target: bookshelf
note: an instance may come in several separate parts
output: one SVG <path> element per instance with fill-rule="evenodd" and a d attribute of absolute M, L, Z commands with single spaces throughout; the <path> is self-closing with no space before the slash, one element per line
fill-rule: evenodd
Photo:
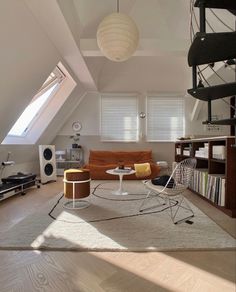
<path fill-rule="evenodd" d="M 179 162 L 188 157 L 197 157 L 197 165 L 190 188 L 194 192 L 207 201 L 227 214 L 232 217 L 236 217 L 236 148 L 231 146 L 235 143 L 235 136 L 224 136 L 220 137 L 206 138 L 186 140 L 182 140 L 175 142 L 175 161 Z"/>

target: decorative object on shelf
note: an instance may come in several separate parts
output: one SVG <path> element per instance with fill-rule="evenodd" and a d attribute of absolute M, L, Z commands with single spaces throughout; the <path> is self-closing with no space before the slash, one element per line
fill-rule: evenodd
<path fill-rule="evenodd" d="M 76 121 L 72 123 L 72 130 L 74 131 L 74 135 L 70 136 L 70 139 L 73 139 L 74 143 L 72 144 L 72 148 L 81 148 L 81 146 L 77 143 L 80 139 L 80 134 L 79 132 L 82 128 L 82 124 L 78 121 Z"/>
<path fill-rule="evenodd" d="M 73 161 L 82 161 L 83 157 L 83 152 L 81 146 L 79 145 L 80 147 L 70 149 L 70 160 Z"/>
<path fill-rule="evenodd" d="M 63 161 L 65 160 L 66 151 L 64 150 L 58 150 L 55 152 L 56 158 L 56 160 Z"/>
<path fill-rule="evenodd" d="M 189 135 L 191 136 L 182 137 L 178 137 L 177 140 L 188 140 L 196 138 L 193 136 L 195 135 Z"/>
<path fill-rule="evenodd" d="M 121 62 L 126 60 L 132 56 L 136 49 L 138 45 L 139 35 L 138 29 L 134 21 L 127 15 L 119 12 L 119 0 L 117 2 L 117 12 L 109 15 L 105 17 L 99 25 L 97 31 L 97 40 L 98 46 L 101 51 L 108 59 L 112 61 Z"/>
<path fill-rule="evenodd" d="M 76 122 L 73 122 L 72 126 L 72 130 L 77 133 L 78 132 L 82 129 L 82 124 L 78 121 L 74 121 Z"/>
<path fill-rule="evenodd" d="M 223 129 L 221 125 L 216 125 L 208 123 L 208 124 L 203 125 L 205 126 L 205 130 L 208 132 L 221 132 L 222 130 Z M 212 115 L 212 121 L 216 121 L 221 120 L 223 119 L 223 115 L 218 115 L 214 114 L 216 115 Z"/>
<path fill-rule="evenodd" d="M 80 133 L 75 133 L 74 135 L 70 136 L 70 139 L 73 139 L 74 143 L 72 143 L 72 148 L 81 148 L 80 144 L 79 146 L 77 142 L 80 140 Z"/>
<path fill-rule="evenodd" d="M 125 167 L 123 162 L 118 162 L 118 169 L 124 169 Z"/>

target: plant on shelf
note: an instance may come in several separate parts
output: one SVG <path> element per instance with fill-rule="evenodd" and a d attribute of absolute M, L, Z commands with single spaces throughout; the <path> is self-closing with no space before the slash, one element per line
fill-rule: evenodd
<path fill-rule="evenodd" d="M 78 143 L 79 139 L 80 141 L 80 133 L 75 133 L 74 135 L 70 136 L 70 140 L 71 139 L 75 142 L 73 143 L 72 144 L 72 148 L 81 148 L 80 144 L 79 146 Z"/>

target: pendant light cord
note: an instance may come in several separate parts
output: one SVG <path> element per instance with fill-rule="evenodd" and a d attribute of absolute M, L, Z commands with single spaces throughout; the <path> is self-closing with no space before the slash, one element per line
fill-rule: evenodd
<path fill-rule="evenodd" d="M 119 13 L 119 0 L 117 0 L 117 13 Z"/>

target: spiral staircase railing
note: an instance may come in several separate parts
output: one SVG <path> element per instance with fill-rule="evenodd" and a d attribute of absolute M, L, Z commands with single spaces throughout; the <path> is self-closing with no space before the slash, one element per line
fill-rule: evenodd
<path fill-rule="evenodd" d="M 236 27 L 231 27 L 223 20 L 219 16 L 215 10 L 220 9 L 227 9 L 230 14 L 236 15 L 236 0 L 191 0 L 190 11 L 190 33 L 191 45 L 188 54 L 188 63 L 191 68 L 192 66 L 192 88 L 188 89 L 188 93 L 198 99 L 207 102 L 208 108 L 208 115 L 207 120 L 203 122 L 203 124 L 220 125 L 229 125 L 234 127 L 234 134 L 236 127 L 236 97 Z M 219 99 L 228 104 L 231 110 L 231 117 L 226 119 L 216 121 L 212 120 L 212 101 Z M 235 82 L 227 82 L 222 75 L 219 74 L 215 68 L 217 63 L 234 71 L 235 78 Z M 207 12 L 212 14 L 216 20 L 220 22 L 227 31 L 225 32 L 217 32 L 206 16 L 206 11 L 208 8 Z M 212 85 L 204 73 L 209 69 L 218 79 L 222 83 Z M 234 97 L 234 104 L 225 99 L 227 97 Z M 199 22 L 195 12 L 195 8 L 199 8 Z M 207 28 L 210 32 L 206 32 Z M 235 143 L 234 148 L 236 145 L 236 140 Z"/>

